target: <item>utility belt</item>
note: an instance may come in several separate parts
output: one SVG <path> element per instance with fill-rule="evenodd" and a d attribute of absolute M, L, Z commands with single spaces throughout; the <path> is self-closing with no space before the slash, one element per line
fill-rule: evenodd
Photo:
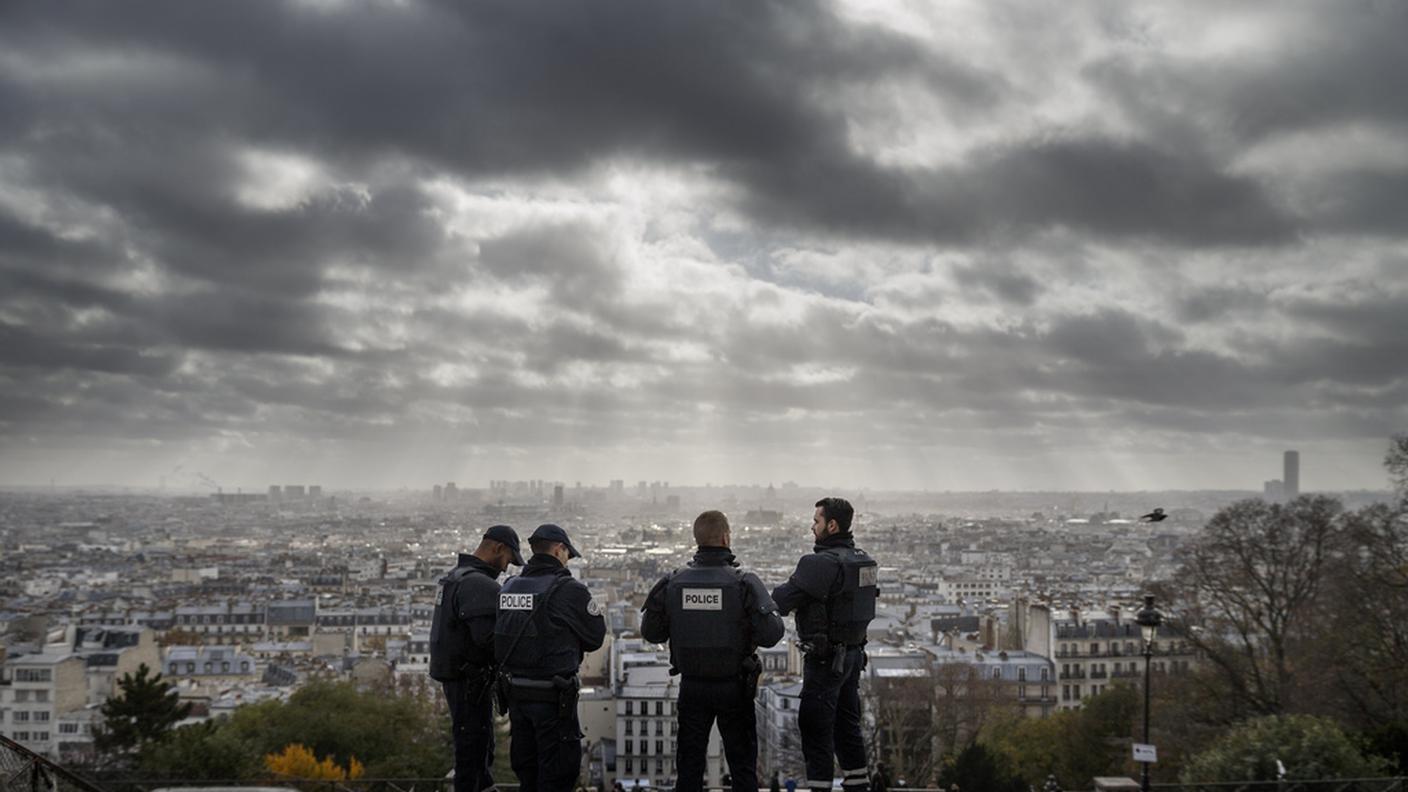
<path fill-rule="evenodd" d="M 509 675 L 504 675 L 501 679 L 506 680 L 506 695 L 511 701 L 557 703 L 561 716 L 566 717 L 568 713 L 575 711 L 580 685 L 580 679 L 575 674 L 570 676 L 554 676 L 549 679 L 539 679 Z"/>
<path fill-rule="evenodd" d="M 812 639 L 799 642 L 799 647 L 808 659 L 829 664 L 831 672 L 839 674 L 844 670 L 845 656 L 852 649 L 862 649 L 866 646 L 865 642 L 850 644 L 833 643 L 823 635 Z M 862 669 L 867 663 L 868 658 L 862 653 Z"/>

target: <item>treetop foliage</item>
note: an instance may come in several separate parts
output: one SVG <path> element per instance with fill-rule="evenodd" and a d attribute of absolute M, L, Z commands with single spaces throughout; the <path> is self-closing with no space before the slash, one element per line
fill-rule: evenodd
<path fill-rule="evenodd" d="M 107 699 L 101 707 L 103 721 L 94 734 L 95 748 L 99 753 L 113 757 L 122 757 L 141 750 L 164 739 L 173 726 L 189 714 L 192 705 L 181 703 L 173 685 L 163 679 L 160 673 L 152 675 L 149 667 L 144 663 L 139 665 L 136 673 L 125 673 L 117 681 L 117 694 Z"/>
<path fill-rule="evenodd" d="M 355 761 L 370 778 L 440 777 L 453 764 L 448 720 L 429 691 L 363 690 L 351 683 L 318 681 L 299 689 L 285 701 L 270 700 L 240 707 L 230 716 L 198 726 L 175 730 L 168 742 L 143 754 L 141 768 L 156 777 L 261 780 L 270 772 L 264 757 L 285 752 L 296 743 L 311 755 L 350 771 Z"/>

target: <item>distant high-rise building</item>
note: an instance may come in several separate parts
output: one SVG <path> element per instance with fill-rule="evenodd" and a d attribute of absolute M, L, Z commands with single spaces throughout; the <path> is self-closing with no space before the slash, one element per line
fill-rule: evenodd
<path fill-rule="evenodd" d="M 308 494 L 309 498 L 316 499 L 322 497 L 322 489 L 321 485 L 311 485 L 308 489 Z"/>
<path fill-rule="evenodd" d="M 1286 450 L 1283 456 L 1283 489 L 1284 497 L 1288 500 L 1296 498 L 1300 493 L 1300 460 L 1298 451 L 1292 450 Z"/>
<path fill-rule="evenodd" d="M 441 485 L 437 484 L 433 486 L 433 490 L 432 495 L 434 501 L 439 501 L 443 499 L 443 489 Z"/>
<path fill-rule="evenodd" d="M 302 499 L 306 495 L 304 485 L 284 485 L 283 492 L 286 499 Z"/>
<path fill-rule="evenodd" d="M 458 496 L 458 491 L 455 482 L 447 482 L 444 488 L 444 496 L 445 500 L 450 501 L 456 500 Z"/>
<path fill-rule="evenodd" d="M 561 484 L 555 484 L 553 492 L 553 505 L 554 509 L 560 509 L 563 507 L 565 498 L 564 495 L 564 486 Z"/>
<path fill-rule="evenodd" d="M 270 485 L 268 488 L 268 497 L 270 501 L 276 501 L 280 499 L 281 495 L 281 487 L 278 485 Z"/>
<path fill-rule="evenodd" d="M 1280 502 L 1284 497 L 1284 486 L 1282 480 L 1267 480 L 1263 486 L 1263 495 L 1265 501 L 1272 502 Z"/>

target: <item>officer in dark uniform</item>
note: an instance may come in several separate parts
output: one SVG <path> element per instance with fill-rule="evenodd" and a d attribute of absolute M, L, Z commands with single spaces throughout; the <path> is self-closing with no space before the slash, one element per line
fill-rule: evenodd
<path fill-rule="evenodd" d="M 867 792 L 868 778 L 865 748 L 862 739 L 858 683 L 865 659 L 864 652 L 868 624 L 874 617 L 877 594 L 875 561 L 856 546 L 850 530 L 854 512 L 850 503 L 840 498 L 826 498 L 816 503 L 813 526 L 816 542 L 813 553 L 801 558 L 791 578 L 772 593 L 782 615 L 795 611 L 797 630 L 805 655 L 798 721 L 809 788 L 831 790 L 834 766 L 833 757 L 841 765 L 844 792 Z"/>
<path fill-rule="evenodd" d="M 657 643 L 669 642 L 673 672 L 682 674 L 678 707 L 679 730 L 676 753 L 676 792 L 702 791 L 709 733 L 717 717 L 734 792 L 757 792 L 757 734 L 754 704 L 761 665 L 755 653 L 758 646 L 774 646 L 783 636 L 785 627 L 774 603 L 756 574 L 740 570 L 729 547 L 731 535 L 727 517 L 717 510 L 700 513 L 693 526 L 698 549 L 691 564 L 662 578 L 651 591 L 645 604 L 641 630 L 644 639 Z"/>
<path fill-rule="evenodd" d="M 511 564 L 523 566 L 518 535 L 509 526 L 495 525 L 487 530 L 478 548 L 471 554 L 459 554 L 457 567 L 440 580 L 430 635 L 430 676 L 443 684 L 452 720 L 455 763 L 454 792 L 477 792 L 494 787 L 491 770 L 494 744 L 491 688 L 495 678 L 493 644 L 499 585 L 496 578 Z"/>
<path fill-rule="evenodd" d="M 576 703 L 579 684 L 577 673 L 584 654 L 603 645 L 606 629 L 603 613 L 584 584 L 572 577 L 566 566 L 568 559 L 581 557 L 562 528 L 545 523 L 528 540 L 533 553 L 520 575 L 507 581 L 499 592 L 494 651 L 505 675 L 502 680 L 508 692 L 511 734 L 510 762 L 524 792 L 571 792 L 579 774 L 582 749 Z"/>

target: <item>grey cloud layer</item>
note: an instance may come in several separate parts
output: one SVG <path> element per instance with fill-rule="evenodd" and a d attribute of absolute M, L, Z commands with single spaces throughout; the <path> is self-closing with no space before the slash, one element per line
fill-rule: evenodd
<path fill-rule="evenodd" d="M 166 441 L 224 435 L 393 443 L 398 433 L 487 446 L 697 442 L 703 425 L 732 442 L 806 446 L 815 440 L 795 416 L 833 415 L 871 427 L 875 445 L 966 443 L 998 453 L 1070 441 L 1069 426 L 1197 434 L 1239 415 L 1248 438 L 1273 444 L 1290 432 L 1325 440 L 1382 436 L 1408 419 L 1401 398 L 1408 380 L 1408 285 L 1393 257 L 1403 244 L 1408 164 L 1396 172 L 1351 167 L 1296 185 L 1237 163 L 1246 150 L 1282 135 L 1354 123 L 1401 131 L 1406 122 L 1403 51 L 1386 31 L 1403 21 L 1400 9 L 1363 2 L 1327 14 L 1288 5 L 1285 49 L 1246 58 L 1177 56 L 1124 39 L 1138 20 L 1101 20 L 1114 44 L 1088 61 L 1008 63 L 932 46 L 921 36 L 856 22 L 827 3 L 282 3 L 12 3 L 0 11 L 0 202 L 0 438 L 13 445 Z M 869 154 L 855 139 L 853 93 L 917 92 L 964 128 L 1018 121 L 1008 134 L 964 141 L 958 159 L 904 165 Z M 619 163 L 708 183 L 707 205 L 646 206 L 640 228 L 595 190 Z M 781 250 L 817 247 L 844 263 L 886 249 L 897 262 L 879 275 L 834 275 L 825 297 L 765 266 Z M 1054 69 L 1097 99 L 1099 123 L 1055 123 L 1023 115 L 1037 69 Z M 1305 278 L 1294 254 L 1310 240 L 1356 239 L 1361 233 L 1379 241 L 1354 253 L 1383 262 L 1377 282 L 1358 271 Z M 244 197 L 265 153 L 311 169 L 311 188 L 265 206 Z M 426 185 L 437 179 L 512 210 L 461 209 Z M 689 250 L 690 268 L 656 262 L 663 250 Z M 535 203 L 577 205 L 550 217 Z"/>

